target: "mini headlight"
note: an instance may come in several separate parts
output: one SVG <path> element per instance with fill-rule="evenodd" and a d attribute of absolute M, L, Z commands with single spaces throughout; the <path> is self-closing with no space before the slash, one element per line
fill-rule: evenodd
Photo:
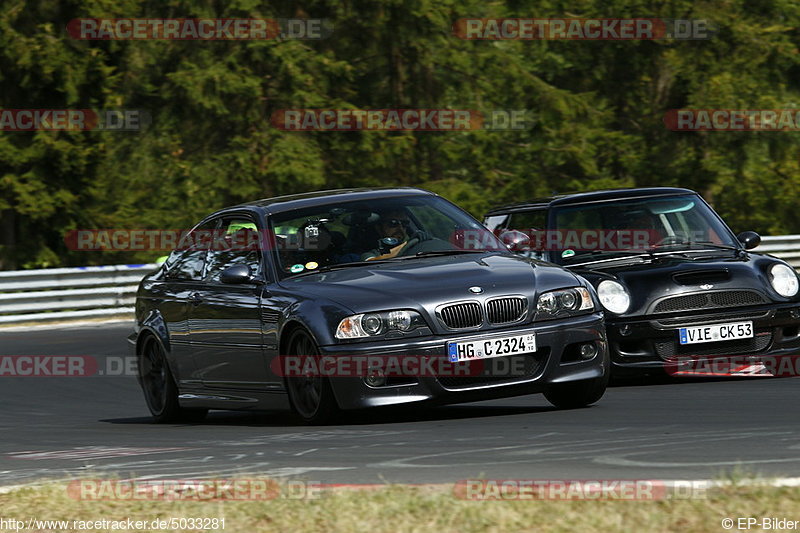
<path fill-rule="evenodd" d="M 598 285 L 597 290 L 599 299 L 603 307 L 609 311 L 618 314 L 623 314 L 629 309 L 631 301 L 630 296 L 624 286 L 615 281 L 609 280 L 603 280 Z"/>
<path fill-rule="evenodd" d="M 421 315 L 415 311 L 397 310 L 348 316 L 341 320 L 334 335 L 338 339 L 352 339 L 379 336 L 391 331 L 406 332 L 426 325 Z"/>
<path fill-rule="evenodd" d="M 785 297 L 791 297 L 797 294 L 800 286 L 798 282 L 798 278 L 794 270 L 783 264 L 778 263 L 771 266 L 769 270 L 769 276 L 770 282 L 777 293 Z"/>

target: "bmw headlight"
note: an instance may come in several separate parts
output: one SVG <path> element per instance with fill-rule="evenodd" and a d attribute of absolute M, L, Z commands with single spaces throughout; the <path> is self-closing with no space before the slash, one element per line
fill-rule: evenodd
<path fill-rule="evenodd" d="M 798 293 L 799 284 L 797 275 L 793 269 L 783 264 L 778 263 L 771 266 L 769 270 L 769 275 L 770 283 L 778 294 L 785 297 L 792 297 Z"/>
<path fill-rule="evenodd" d="M 593 309 L 594 307 L 589 290 L 583 287 L 572 288 L 546 292 L 540 295 L 537 302 L 537 312 L 547 315 L 555 315 L 562 311 L 580 311 Z"/>
<path fill-rule="evenodd" d="M 616 314 L 623 314 L 629 309 L 631 302 L 630 295 L 623 285 L 615 281 L 609 280 L 604 280 L 599 283 L 597 289 L 598 297 L 603 307 L 609 311 Z"/>
<path fill-rule="evenodd" d="M 420 314 L 415 311 L 407 310 L 397 310 L 384 312 L 359 314 L 346 317 L 340 321 L 335 334 L 336 339 L 350 339 L 379 336 L 391 331 L 407 332 L 426 325 Z"/>

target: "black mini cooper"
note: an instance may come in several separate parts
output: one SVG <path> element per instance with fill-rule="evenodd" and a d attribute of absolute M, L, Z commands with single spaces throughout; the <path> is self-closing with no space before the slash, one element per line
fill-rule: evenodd
<path fill-rule="evenodd" d="M 138 357 L 140 380 L 148 407 L 158 422 L 203 417 L 208 409 L 271 409 L 291 407 L 307 422 L 319 423 L 331 420 L 339 409 L 474 401 L 542 392 L 557 407 L 590 405 L 603 395 L 609 376 L 609 358 L 598 295 L 586 280 L 556 265 L 517 256 L 475 219 L 440 196 L 414 188 L 328 191 L 262 200 L 217 211 L 198 223 L 163 265 L 141 282 L 136 299 L 136 327 L 128 341 Z"/>
<path fill-rule="evenodd" d="M 614 376 L 645 373 L 696 374 L 701 361 L 728 359 L 739 363 L 771 361 L 796 353 L 800 347 L 800 299 L 798 277 L 793 268 L 778 258 L 749 251 L 760 243 L 759 235 L 749 231 L 735 235 L 701 196 L 690 190 L 678 188 L 648 188 L 604 191 L 558 196 L 497 208 L 487 213 L 484 223 L 519 254 L 559 264 L 589 280 L 596 289 L 605 312 Z"/>

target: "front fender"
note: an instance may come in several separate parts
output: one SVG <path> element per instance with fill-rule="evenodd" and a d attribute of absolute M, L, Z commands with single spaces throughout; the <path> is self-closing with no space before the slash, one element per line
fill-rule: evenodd
<path fill-rule="evenodd" d="M 335 331 L 342 319 L 355 313 L 349 308 L 328 300 L 302 300 L 288 307 L 279 325 L 279 346 L 282 346 L 286 332 L 299 324 L 310 332 L 318 346 L 324 346 L 338 343 L 335 337 Z"/>

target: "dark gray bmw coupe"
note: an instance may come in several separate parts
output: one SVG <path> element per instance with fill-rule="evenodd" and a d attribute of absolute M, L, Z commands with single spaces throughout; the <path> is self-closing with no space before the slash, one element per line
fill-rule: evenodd
<path fill-rule="evenodd" d="M 610 364 L 601 308 L 591 284 L 559 266 L 515 255 L 475 219 L 440 196 L 413 188 L 324 191 L 262 200 L 217 211 L 192 228 L 162 266 L 142 281 L 137 294 L 135 331 L 128 339 L 138 358 L 139 378 L 149 409 L 158 422 L 202 418 L 209 409 L 252 410 L 291 408 L 307 423 L 330 422 L 340 410 L 401 404 L 452 403 L 540 393 L 559 408 L 581 407 L 596 402 L 606 390 Z"/>

